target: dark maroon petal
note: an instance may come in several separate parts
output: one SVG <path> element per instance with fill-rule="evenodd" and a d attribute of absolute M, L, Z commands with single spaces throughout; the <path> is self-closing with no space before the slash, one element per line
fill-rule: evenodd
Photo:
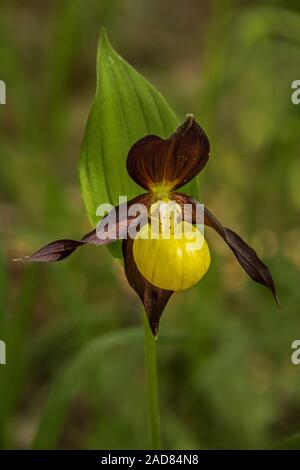
<path fill-rule="evenodd" d="M 209 152 L 210 148 L 208 139 L 204 131 L 196 122 L 192 115 L 188 115 L 186 120 L 167 140 L 154 135 L 149 135 L 136 142 L 130 150 L 127 159 L 127 170 L 131 178 L 140 186 L 148 190 L 152 190 L 156 187 L 164 186 L 170 190 L 174 190 L 184 185 L 198 174 L 205 165 L 209 157 Z"/>
<path fill-rule="evenodd" d="M 92 231 L 83 237 L 81 241 L 85 243 L 91 243 L 99 245 L 108 244 L 116 240 L 122 239 L 126 238 L 129 224 L 132 226 L 135 220 L 140 221 L 138 214 L 134 210 L 131 216 L 128 212 L 131 207 L 132 210 L 135 203 L 137 210 L 140 205 L 144 206 L 146 213 L 151 205 L 153 197 L 152 193 L 147 193 L 138 196 L 125 203 L 119 205 L 105 217 L 101 221 L 97 226 L 97 229 Z"/>
<path fill-rule="evenodd" d="M 161 289 L 154 286 L 145 279 L 137 268 L 133 255 L 133 242 L 135 241 L 129 238 L 125 240 L 124 239 L 122 244 L 125 272 L 128 282 L 138 295 L 143 304 L 148 317 L 150 327 L 154 336 L 156 336 L 158 331 L 160 319 L 166 305 L 173 292 L 168 290 Z"/>
<path fill-rule="evenodd" d="M 22 258 L 16 259 L 13 261 L 29 261 L 50 262 L 59 261 L 64 259 L 70 255 L 77 247 L 83 244 L 83 242 L 67 239 L 59 240 L 50 243 L 39 250 L 30 256 L 26 256 Z"/>
<path fill-rule="evenodd" d="M 98 225 L 97 228 L 82 237 L 80 241 L 68 239 L 57 240 L 48 244 L 30 256 L 26 256 L 14 261 L 28 261 L 51 262 L 63 260 L 69 256 L 80 246 L 87 244 L 106 245 L 119 239 L 123 239 L 127 234 L 127 229 L 129 225 L 139 221 L 138 215 L 136 214 L 129 216 L 127 210 L 121 211 L 121 205 L 112 210 Z M 147 208 L 151 203 L 152 195 L 148 193 L 136 197 L 127 203 L 127 207 L 128 209 L 134 205 L 132 204 L 142 204 Z"/>
<path fill-rule="evenodd" d="M 242 267 L 253 280 L 264 285 L 271 290 L 272 293 L 277 304 L 278 304 L 278 301 L 273 279 L 270 271 L 266 265 L 261 261 L 256 253 L 240 236 L 230 229 L 223 226 L 215 216 L 206 208 L 204 208 L 204 224 L 214 229 L 224 240 L 231 249 Z M 195 218 L 197 206 L 199 203 L 192 198 L 181 193 L 176 193 L 172 195 L 172 199 L 174 200 L 184 208 L 183 215 L 186 221 L 193 223 L 195 223 Z"/>
<path fill-rule="evenodd" d="M 224 239 L 235 255 L 238 261 L 243 268 L 252 279 L 257 282 L 264 285 L 271 290 L 272 293 L 277 304 L 279 304 L 274 283 L 271 272 L 268 268 L 260 259 L 255 251 L 236 233 L 230 229 L 222 226 L 213 214 L 209 210 L 205 208 L 204 213 L 204 220 L 206 225 L 217 231 L 220 236 Z"/>

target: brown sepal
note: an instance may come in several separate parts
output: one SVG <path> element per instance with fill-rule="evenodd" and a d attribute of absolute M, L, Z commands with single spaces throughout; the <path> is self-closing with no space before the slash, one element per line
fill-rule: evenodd
<path fill-rule="evenodd" d="M 268 268 L 260 259 L 257 254 L 240 236 L 230 229 L 223 226 L 215 216 L 204 206 L 204 224 L 214 229 L 223 239 L 231 249 L 236 257 L 239 263 L 249 276 L 255 281 L 265 286 L 271 290 L 271 291 L 278 306 L 279 304 L 274 283 L 271 272 Z M 198 203 L 191 197 L 181 193 L 174 193 L 171 198 L 183 207 L 183 216 L 185 220 L 191 223 L 195 223 L 196 212 Z"/>
<path fill-rule="evenodd" d="M 195 177 L 202 169 L 205 165 L 209 157 L 209 152 L 210 148 L 208 139 L 204 131 L 196 122 L 192 115 L 188 115 L 184 123 L 166 140 L 154 135 L 149 135 L 141 139 L 134 144 L 130 150 L 127 157 L 127 170 L 131 178 L 139 185 L 147 190 L 151 190 L 156 186 L 162 186 L 166 187 L 170 190 L 174 190 L 182 186 Z"/>
<path fill-rule="evenodd" d="M 121 212 L 121 205 L 112 210 L 106 217 L 104 217 L 95 229 L 83 236 L 81 240 L 64 239 L 53 241 L 40 249 L 32 255 L 14 260 L 15 261 L 26 261 L 49 262 L 53 262 L 63 260 L 72 254 L 78 247 L 86 244 L 103 245 L 109 244 L 119 239 L 123 239 L 127 233 L 128 224 L 134 223 L 135 219 L 138 220 L 138 216 L 129 217 L 127 211 Z M 144 204 L 147 208 L 151 203 L 152 195 L 147 193 L 136 197 L 127 203 L 128 208 L 134 204 Z"/>
<path fill-rule="evenodd" d="M 128 282 L 138 295 L 144 306 L 148 319 L 151 330 L 154 336 L 157 336 L 161 316 L 167 303 L 173 292 L 173 291 L 161 289 L 152 285 L 141 274 L 136 265 L 133 254 L 133 242 L 135 241 L 129 238 L 128 239 L 124 239 L 122 244 L 125 272 Z"/>

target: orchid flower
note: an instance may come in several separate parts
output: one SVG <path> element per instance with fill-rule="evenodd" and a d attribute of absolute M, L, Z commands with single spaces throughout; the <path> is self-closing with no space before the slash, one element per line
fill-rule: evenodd
<path fill-rule="evenodd" d="M 136 197 L 127 203 L 128 211 L 124 212 L 121 205 L 115 207 L 113 219 L 112 212 L 102 219 L 96 228 L 78 241 L 70 239 L 57 240 L 47 245 L 30 256 L 26 256 L 21 260 L 48 262 L 63 260 L 79 247 L 87 244 L 106 245 L 121 238 L 125 272 L 128 282 L 138 295 L 144 306 L 153 335 L 157 335 L 160 318 L 171 295 L 176 291 L 187 289 L 199 281 L 209 268 L 210 256 L 208 245 L 199 228 L 195 227 L 197 210 L 202 210 L 204 225 L 214 229 L 223 239 L 232 251 L 242 267 L 253 280 L 268 287 L 277 301 L 272 275 L 266 265 L 260 260 L 255 251 L 232 230 L 223 226 L 215 216 L 189 195 L 176 191 L 181 187 L 194 178 L 205 166 L 209 158 L 210 145 L 204 130 L 199 126 L 192 115 L 188 115 L 185 121 L 169 138 L 164 139 L 155 135 L 148 135 L 135 143 L 129 151 L 126 165 L 129 176 L 147 192 Z M 169 238 L 164 237 L 164 230 L 159 222 L 156 238 L 147 236 L 151 227 L 151 221 L 157 212 L 161 215 L 161 208 L 173 204 L 180 211 L 183 217 L 175 223 L 175 231 L 171 230 Z M 137 213 L 129 216 L 129 208 L 135 204 L 146 206 L 148 212 L 147 217 L 142 220 Z M 184 237 L 176 237 L 176 227 L 184 227 Z M 201 243 L 196 247 L 191 242 L 191 235 L 197 236 Z M 127 236 L 129 227 L 135 227 L 135 237 Z"/>

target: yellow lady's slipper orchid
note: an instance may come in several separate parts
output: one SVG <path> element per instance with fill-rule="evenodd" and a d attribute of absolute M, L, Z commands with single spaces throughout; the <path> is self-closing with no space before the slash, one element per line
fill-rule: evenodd
<path fill-rule="evenodd" d="M 144 305 L 153 334 L 157 334 L 161 314 L 174 291 L 188 289 L 204 276 L 210 266 L 210 254 L 206 241 L 198 228 L 194 226 L 199 203 L 189 196 L 176 191 L 201 171 L 208 161 L 210 148 L 208 139 L 204 131 L 196 122 L 192 115 L 188 115 L 186 120 L 167 140 L 154 135 L 149 135 L 136 142 L 129 151 L 126 165 L 129 176 L 140 186 L 146 190 L 145 194 L 140 195 L 128 202 L 128 209 L 136 203 L 146 206 L 148 213 L 142 224 L 138 216 L 122 215 L 121 205 L 114 209 L 116 217 L 113 224 L 109 224 L 111 212 L 101 221 L 98 227 L 78 241 L 68 239 L 52 242 L 35 253 L 22 259 L 32 261 L 58 261 L 67 257 L 78 247 L 85 244 L 104 245 L 123 238 L 123 252 L 125 272 L 129 283 L 137 293 Z M 233 231 L 223 226 L 212 213 L 204 208 L 204 224 L 214 229 L 224 240 L 231 249 L 242 267 L 252 279 L 268 287 L 277 301 L 272 275 L 267 267 L 258 257 L 254 250 L 248 245 Z M 163 218 L 158 224 L 154 238 L 148 236 L 154 222 L 156 210 L 160 213 L 164 203 L 168 205 L 175 202 L 175 216 L 169 220 Z M 127 237 L 130 226 L 139 227 L 133 238 Z M 171 222 L 175 222 L 169 237 L 165 237 L 165 232 Z M 176 207 L 181 209 L 183 220 L 177 222 Z M 200 248 L 192 241 L 193 236 L 199 242 Z M 178 231 L 183 230 L 183 237 L 177 238 Z"/>

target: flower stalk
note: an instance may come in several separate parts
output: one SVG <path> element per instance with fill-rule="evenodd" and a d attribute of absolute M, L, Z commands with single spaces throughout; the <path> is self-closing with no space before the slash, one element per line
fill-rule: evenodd
<path fill-rule="evenodd" d="M 157 355 L 156 346 L 157 338 L 152 333 L 147 316 L 144 312 L 144 347 L 145 367 L 146 389 L 148 416 L 151 439 L 151 450 L 158 450 L 162 448 L 161 439 L 160 414 L 158 385 L 157 362 Z"/>

